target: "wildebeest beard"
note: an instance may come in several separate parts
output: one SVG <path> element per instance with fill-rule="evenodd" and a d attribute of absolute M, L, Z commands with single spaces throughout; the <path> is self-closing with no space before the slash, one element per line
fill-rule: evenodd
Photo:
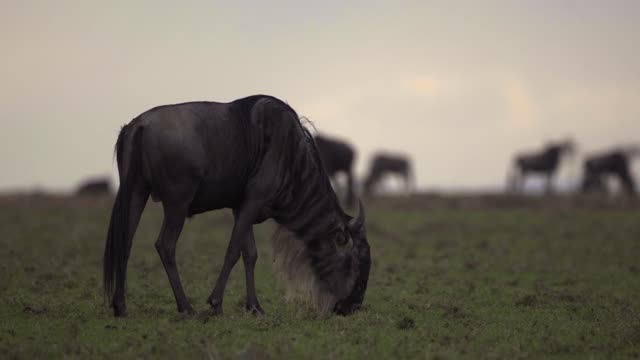
<path fill-rule="evenodd" d="M 368 276 L 369 264 L 361 264 L 356 254 L 350 249 L 342 249 L 334 244 L 334 240 L 329 238 L 324 241 L 318 241 L 313 243 L 324 245 L 316 246 L 309 246 L 307 241 L 300 239 L 284 227 L 280 225 L 275 232 L 272 239 L 274 262 L 274 270 L 277 278 L 282 282 L 286 289 L 286 299 L 291 300 L 300 300 L 323 314 L 333 311 L 345 315 L 354 311 L 359 307 L 363 299 Z M 366 274 L 361 274 L 363 266 L 366 268 Z M 364 284 L 356 283 L 364 277 Z M 349 303 L 336 308 L 336 304 Z"/>

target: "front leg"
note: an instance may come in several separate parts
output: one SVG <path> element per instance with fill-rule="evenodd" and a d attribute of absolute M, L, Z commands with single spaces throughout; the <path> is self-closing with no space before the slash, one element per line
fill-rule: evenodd
<path fill-rule="evenodd" d="M 253 239 L 253 235 L 252 227 L 256 212 L 248 210 L 240 210 L 236 215 L 231 237 L 225 256 L 223 266 L 212 292 L 207 301 L 211 306 L 214 314 L 223 314 L 223 301 L 224 291 L 231 271 L 239 259 L 241 252 L 244 248 L 249 236 Z"/>

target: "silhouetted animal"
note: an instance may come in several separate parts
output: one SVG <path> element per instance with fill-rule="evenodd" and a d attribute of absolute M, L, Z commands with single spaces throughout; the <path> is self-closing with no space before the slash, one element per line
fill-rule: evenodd
<path fill-rule="evenodd" d="M 369 173 L 364 182 L 364 193 L 371 194 L 376 186 L 382 179 L 386 175 L 394 174 L 399 176 L 403 179 L 407 194 L 411 191 L 413 180 L 411 163 L 409 159 L 403 156 L 384 154 L 381 153 L 374 156 L 371 162 Z"/>
<path fill-rule="evenodd" d="M 347 206 L 352 207 L 354 200 L 354 180 L 353 169 L 355 154 L 353 147 L 345 142 L 332 138 L 320 135 L 316 135 L 315 140 L 327 173 L 331 178 L 335 178 L 338 173 L 343 172 L 347 178 L 347 189 L 346 202 Z"/>
<path fill-rule="evenodd" d="M 581 189 L 585 192 L 607 192 L 606 177 L 614 177 L 618 179 L 624 191 L 631 195 L 636 195 L 636 188 L 630 167 L 630 159 L 633 153 L 620 149 L 592 156 L 586 159 L 583 166 L 584 175 Z"/>
<path fill-rule="evenodd" d="M 527 176 L 533 174 L 538 174 L 544 176 L 546 180 L 545 188 L 547 193 L 552 193 L 552 181 L 563 154 L 569 154 L 574 151 L 575 145 L 571 140 L 555 143 L 551 143 L 540 152 L 531 154 L 522 154 L 515 157 L 513 173 L 510 178 L 510 187 L 516 191 L 522 191 L 523 186 Z"/>
<path fill-rule="evenodd" d="M 114 203 L 104 252 L 104 289 L 107 296 L 114 294 L 111 303 L 116 316 L 126 315 L 125 280 L 132 239 L 149 195 L 164 206 L 164 219 L 160 235 L 155 245 L 167 274 L 180 312 L 193 311 L 182 287 L 175 258 L 176 245 L 186 217 L 216 209 L 232 208 L 235 222 L 220 274 L 208 301 L 214 313 L 221 314 L 225 287 L 232 269 L 242 254 L 246 278 L 246 310 L 256 313 L 264 313 L 257 299 L 254 281 L 254 266 L 258 259 L 252 226 L 272 217 L 281 226 L 274 239 L 274 261 L 281 277 L 320 310 L 348 314 L 359 308 L 364 298 L 370 267 L 370 255 L 364 223 L 364 210 L 361 205 L 359 215 L 354 219 L 342 210 L 325 171 L 310 132 L 302 126 L 295 111 L 285 103 L 273 97 L 258 94 L 228 103 L 196 102 L 156 107 L 138 116 L 121 129 L 116 145 L 117 161 L 121 184 Z"/>
<path fill-rule="evenodd" d="M 76 195 L 80 195 L 83 196 L 88 195 L 92 196 L 99 195 L 108 195 L 112 193 L 111 182 L 109 178 L 106 177 L 102 178 L 98 178 L 90 179 L 86 180 L 79 185 L 76 191 Z"/>

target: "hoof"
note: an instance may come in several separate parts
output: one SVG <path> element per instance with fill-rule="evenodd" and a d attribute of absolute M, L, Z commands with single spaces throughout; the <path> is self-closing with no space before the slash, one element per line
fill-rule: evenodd
<path fill-rule="evenodd" d="M 254 304 L 246 304 L 245 306 L 245 310 L 250 313 L 257 316 L 265 315 L 265 312 L 258 303 Z"/>
<path fill-rule="evenodd" d="M 125 317 L 128 315 L 125 307 L 121 307 L 115 306 L 113 307 L 114 311 L 114 316 L 117 317 Z"/>
<path fill-rule="evenodd" d="M 360 308 L 360 304 L 353 304 L 349 302 L 341 301 L 339 301 L 334 307 L 333 312 L 339 315 L 345 316 L 353 314 L 354 312 Z"/>
<path fill-rule="evenodd" d="M 178 312 L 181 313 L 188 315 L 193 315 L 196 313 L 191 305 L 188 305 L 183 307 L 178 307 Z"/>
<path fill-rule="evenodd" d="M 210 297 L 207 301 L 207 303 L 211 306 L 211 310 L 213 315 L 222 315 L 223 313 L 222 302 L 217 300 Z"/>

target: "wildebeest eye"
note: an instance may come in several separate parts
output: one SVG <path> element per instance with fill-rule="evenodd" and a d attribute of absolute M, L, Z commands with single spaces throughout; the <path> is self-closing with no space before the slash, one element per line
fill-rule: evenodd
<path fill-rule="evenodd" d="M 344 250 L 352 249 L 353 245 L 353 240 L 350 234 L 340 233 L 336 236 L 335 241 L 336 245 L 340 248 Z"/>

